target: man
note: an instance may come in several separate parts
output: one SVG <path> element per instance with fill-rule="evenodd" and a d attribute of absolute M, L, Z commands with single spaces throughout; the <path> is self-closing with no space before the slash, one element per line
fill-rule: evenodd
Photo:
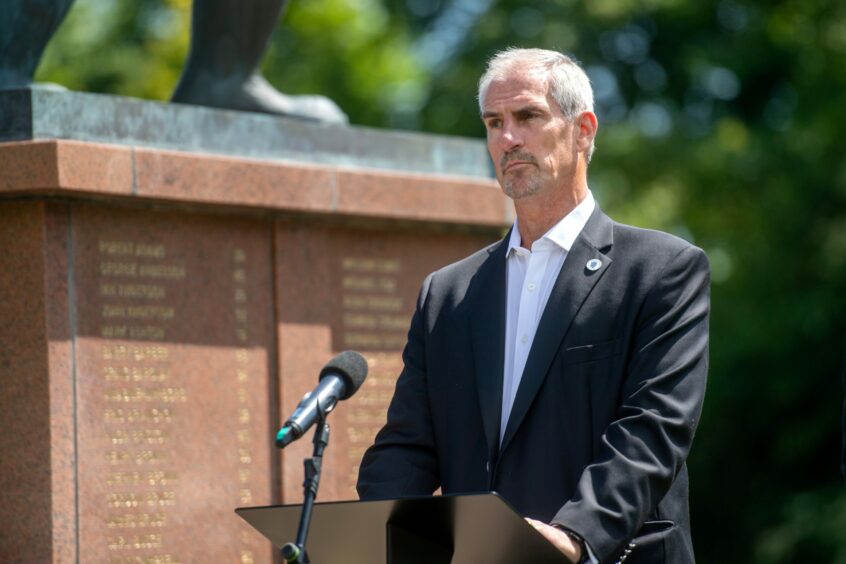
<path fill-rule="evenodd" d="M 514 201 L 517 219 L 505 239 L 431 275 L 424 281 L 403 356 L 404 362 L 385 425 L 362 460 L 357 490 L 363 499 L 428 494 L 440 486 L 444 493 L 496 490 L 572 561 L 689 563 L 694 561 L 688 519 L 688 481 L 685 462 L 701 410 L 707 371 L 709 273 L 703 251 L 673 236 L 614 223 L 599 210 L 587 185 L 587 171 L 598 127 L 589 80 L 577 63 L 558 53 L 534 49 L 504 51 L 493 58 L 479 84 L 479 99 L 490 152 L 502 190 Z"/>

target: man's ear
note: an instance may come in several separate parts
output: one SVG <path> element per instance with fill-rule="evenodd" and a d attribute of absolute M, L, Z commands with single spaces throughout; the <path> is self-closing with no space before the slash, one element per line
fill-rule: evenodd
<path fill-rule="evenodd" d="M 595 138 L 598 127 L 598 122 L 595 114 L 590 111 L 584 111 L 577 116 L 575 122 L 576 127 L 575 129 L 577 146 L 578 150 L 583 152 L 589 149 Z"/>

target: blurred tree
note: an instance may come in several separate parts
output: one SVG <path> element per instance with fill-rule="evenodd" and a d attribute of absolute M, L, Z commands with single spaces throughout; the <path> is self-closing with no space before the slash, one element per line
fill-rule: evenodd
<path fill-rule="evenodd" d="M 355 123 L 375 126 L 384 125 L 395 127 L 401 124 L 402 116 L 417 112 L 424 99 L 427 77 L 411 50 L 411 39 L 405 21 L 390 12 L 381 0 L 291 0 L 283 24 L 274 36 L 263 68 L 268 78 L 287 93 L 322 93 L 337 101 Z"/>
<path fill-rule="evenodd" d="M 97 0 L 77 0 L 48 46 L 35 77 L 37 81 L 54 82 L 74 90 L 109 93 L 163 100 L 168 99 L 178 79 L 188 50 L 190 15 L 190 0 L 126 0 L 122 2 L 101 2 Z"/>
<path fill-rule="evenodd" d="M 412 52 L 405 22 L 391 14 L 379 0 L 312 0 L 291 2 L 283 23 L 274 35 L 262 69 L 269 81 L 285 93 L 321 93 L 339 101 L 356 123 L 378 125 L 395 122 L 395 117 L 409 114 L 409 106 L 416 113 L 424 94 L 425 76 Z M 168 100 L 179 77 L 188 51 L 191 5 L 191 0 L 128 0 L 114 4 L 97 0 L 77 0 L 47 49 L 35 77 L 37 81 L 54 82 L 74 90 L 120 94 L 160 100 Z"/>
<path fill-rule="evenodd" d="M 263 70 L 271 82 L 287 93 L 316 92 L 333 97 L 357 124 L 483 137 L 475 99 L 476 83 L 487 57 L 509 45 L 555 48 L 572 53 L 584 63 L 595 88 L 600 129 L 590 183 L 604 208 L 621 221 L 667 230 L 694 241 L 708 252 L 713 267 L 712 368 L 704 415 L 690 461 L 694 541 L 700 562 L 846 563 L 846 493 L 838 474 L 839 439 L 840 361 L 846 348 L 846 184 L 846 108 L 838 95 L 846 89 L 846 4 L 832 0 L 590 0 L 547 0 L 293 0 L 269 51 Z M 187 48 L 190 0 L 128 0 L 118 3 L 78 0 L 47 52 L 36 78 L 60 83 L 74 89 L 167 99 L 178 77 Z"/>

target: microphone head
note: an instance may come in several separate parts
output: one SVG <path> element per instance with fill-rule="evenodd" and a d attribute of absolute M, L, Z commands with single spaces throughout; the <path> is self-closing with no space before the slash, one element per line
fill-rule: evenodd
<path fill-rule="evenodd" d="M 363 356 L 355 351 L 344 351 L 333 358 L 325 365 L 320 374 L 319 379 L 332 374 L 342 377 L 346 383 L 344 395 L 341 400 L 349 399 L 360 387 L 364 381 L 367 375 L 368 367 L 367 362 Z"/>

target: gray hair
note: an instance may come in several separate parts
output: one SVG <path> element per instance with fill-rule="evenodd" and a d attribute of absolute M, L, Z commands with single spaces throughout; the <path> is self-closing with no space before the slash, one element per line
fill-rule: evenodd
<path fill-rule="evenodd" d="M 515 68 L 520 68 L 542 72 L 546 74 L 551 94 L 564 115 L 572 121 L 583 111 L 594 112 L 594 97 L 589 78 L 576 60 L 556 51 L 536 49 L 509 48 L 495 54 L 488 62 L 485 72 L 479 80 L 478 91 L 478 101 L 481 114 L 484 110 L 484 100 L 489 87 L 494 80 L 503 79 Z M 593 142 L 586 155 L 588 163 L 594 150 Z"/>

